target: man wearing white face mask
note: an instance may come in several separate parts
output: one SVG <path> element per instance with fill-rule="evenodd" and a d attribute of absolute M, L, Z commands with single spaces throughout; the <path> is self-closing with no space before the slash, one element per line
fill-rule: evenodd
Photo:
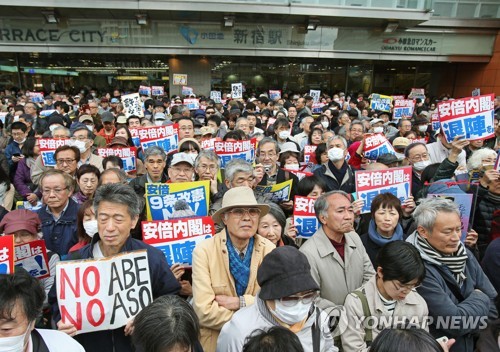
<path fill-rule="evenodd" d="M 384 125 L 384 120 L 380 119 L 381 118 L 377 118 L 370 121 L 370 125 L 373 133 L 384 133 L 384 128 L 383 123 Z"/>
<path fill-rule="evenodd" d="M 105 147 L 106 145 L 106 140 L 104 137 L 97 135 L 94 134 L 96 131 L 95 130 L 95 126 L 93 120 L 93 118 L 89 115 L 83 115 L 79 117 L 79 122 L 85 125 L 85 126 L 89 131 L 93 133 L 94 135 L 94 142 L 93 147 L 99 148 L 100 147 Z"/>
<path fill-rule="evenodd" d="M 85 126 L 81 126 L 74 129 L 72 137 L 71 136 L 72 141 L 71 145 L 76 146 L 80 151 L 80 159 L 78 163 L 78 166 L 89 164 L 94 166 L 98 168 L 100 172 L 104 171 L 102 164 L 103 158 L 99 156 L 92 153 L 93 138 L 93 134 Z"/>
<path fill-rule="evenodd" d="M 284 143 L 288 142 L 292 142 L 295 143 L 290 137 L 290 124 L 287 118 L 282 117 L 277 119 L 276 120 L 273 127 L 274 127 L 274 132 L 275 138 L 280 148 L 282 147 Z M 296 148 L 299 148 L 298 144 Z"/>
<path fill-rule="evenodd" d="M 327 142 L 327 152 L 329 161 L 314 171 L 315 175 L 324 179 L 327 185 L 327 192 L 335 190 L 341 190 L 347 193 L 351 193 L 355 192 L 355 186 L 354 173 L 351 167 L 346 161 L 346 157 L 348 153 L 347 148 L 347 142 L 342 136 L 334 136 Z"/>
<path fill-rule="evenodd" d="M 45 294 L 39 280 L 30 276 L 26 271 L 21 269 L 12 275 L 0 275 L 0 352 L 36 352 L 40 351 L 59 352 L 84 352 L 85 350 L 79 343 L 69 336 L 56 330 L 34 329 L 36 319 L 42 314 L 42 310 Z"/>
<path fill-rule="evenodd" d="M 317 350 L 323 352 L 329 351 L 333 352 L 339 350 L 334 345 L 332 336 L 328 327 L 328 319 L 326 313 L 320 311 L 314 303 L 318 295 L 319 286 L 313 278 L 310 272 L 310 266 L 305 255 L 292 246 L 283 246 L 275 249 L 265 256 L 258 270 L 257 279 L 261 289 L 253 305 L 241 309 L 235 313 L 230 321 L 223 326 L 217 342 L 217 352 L 238 352 L 242 350 L 246 338 L 256 329 L 262 329 L 266 330 L 274 326 L 281 326 L 294 332 L 299 339 L 305 351 L 311 351 L 316 350 L 313 346 L 317 346 Z"/>

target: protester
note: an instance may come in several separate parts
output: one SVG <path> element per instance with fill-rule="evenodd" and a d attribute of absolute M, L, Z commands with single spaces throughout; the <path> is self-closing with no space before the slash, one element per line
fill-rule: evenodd
<path fill-rule="evenodd" d="M 90 199 L 92 199 L 97 188 L 100 175 L 99 169 L 92 165 L 88 164 L 84 164 L 77 170 L 76 175 L 76 179 L 79 190 L 79 192 L 75 193 L 71 198 L 79 204 L 81 204 Z"/>
<path fill-rule="evenodd" d="M 30 171 L 40 153 L 38 140 L 32 137 L 26 139 L 26 141 L 23 146 L 22 151 L 24 158 L 19 162 L 13 182 L 15 188 L 23 198 L 25 200 L 29 202 L 33 205 L 35 205 L 39 199 L 38 195 L 35 192 L 39 186 L 33 182 L 31 178 Z"/>
<path fill-rule="evenodd" d="M 286 217 L 284 213 L 281 208 L 274 203 L 267 204 L 270 206 L 269 213 L 261 218 L 259 222 L 258 234 L 266 238 L 278 247 L 285 245 L 289 245 L 297 247 L 294 241 L 294 237 L 297 236 L 293 228 L 291 231 L 289 227 L 289 232 L 285 235 L 286 221 Z"/>

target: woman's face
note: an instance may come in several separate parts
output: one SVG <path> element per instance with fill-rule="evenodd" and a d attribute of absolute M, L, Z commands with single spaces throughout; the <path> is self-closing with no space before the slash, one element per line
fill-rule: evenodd
<path fill-rule="evenodd" d="M 385 237 L 391 237 L 394 233 L 394 231 L 399 221 L 399 214 L 397 210 L 392 207 L 388 208 L 384 207 L 381 207 L 375 211 L 374 216 L 374 220 L 377 228 L 377 232 L 381 235 Z"/>
<path fill-rule="evenodd" d="M 14 242 L 15 246 L 25 244 L 39 239 L 37 235 L 38 234 L 33 234 L 29 232 L 26 230 L 21 230 L 14 232 Z"/>
<path fill-rule="evenodd" d="M 272 243 L 277 244 L 281 238 L 282 228 L 281 226 L 274 216 L 270 214 L 268 214 L 263 217 L 260 220 L 258 228 L 258 234 L 266 238 L 272 242 Z"/>
<path fill-rule="evenodd" d="M 121 128 L 122 129 L 117 130 L 115 134 L 115 137 L 122 137 L 126 139 L 128 139 L 128 135 L 125 129 Z"/>
<path fill-rule="evenodd" d="M 93 195 L 96 190 L 98 183 L 98 177 L 93 173 L 86 173 L 81 176 L 78 180 L 78 184 L 81 191 L 85 196 L 89 197 L 93 196 Z"/>
<path fill-rule="evenodd" d="M 411 132 L 413 133 L 408 134 L 406 138 L 411 139 L 415 139 L 417 138 L 415 133 Z"/>
<path fill-rule="evenodd" d="M 35 142 L 35 146 L 34 147 L 33 152 L 35 156 L 39 156 L 40 152 L 39 143 L 38 138 Z"/>
<path fill-rule="evenodd" d="M 311 140 L 314 145 L 320 144 L 322 141 L 323 134 L 319 131 L 315 131 L 312 133 Z"/>
<path fill-rule="evenodd" d="M 288 157 L 285 161 L 285 165 L 295 165 L 293 164 L 299 165 L 299 163 L 298 159 L 294 156 L 292 156 L 292 155 Z"/>
<path fill-rule="evenodd" d="M 83 222 L 91 221 L 96 219 L 93 207 L 92 206 L 88 208 L 87 208 L 84 213 Z"/>
<path fill-rule="evenodd" d="M 320 164 L 324 164 L 328 162 L 329 158 L 328 160 L 328 154 L 326 151 L 321 154 L 321 159 Z"/>
<path fill-rule="evenodd" d="M 307 197 L 316 199 L 320 197 L 324 192 L 318 185 L 315 185 L 313 189 L 307 196 Z"/>

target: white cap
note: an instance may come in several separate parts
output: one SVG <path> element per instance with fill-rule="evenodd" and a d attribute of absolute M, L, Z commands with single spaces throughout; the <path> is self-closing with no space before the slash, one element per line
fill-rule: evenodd
<path fill-rule="evenodd" d="M 173 166 L 183 162 L 190 164 L 192 166 L 194 166 L 194 161 L 192 157 L 188 154 L 184 152 L 181 152 L 174 154 L 170 165 Z"/>
<path fill-rule="evenodd" d="M 376 118 L 370 121 L 370 125 L 373 125 L 377 123 L 382 122 L 383 124 L 384 120 L 379 118 Z"/>
<path fill-rule="evenodd" d="M 292 142 L 285 142 L 280 149 L 280 153 L 279 154 L 290 151 L 291 152 L 300 153 L 297 147 L 296 143 Z"/>

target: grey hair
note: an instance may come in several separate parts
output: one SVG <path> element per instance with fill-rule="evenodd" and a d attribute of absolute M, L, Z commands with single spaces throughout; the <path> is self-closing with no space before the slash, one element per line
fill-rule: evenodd
<path fill-rule="evenodd" d="M 205 158 L 216 163 L 219 169 L 221 164 L 220 158 L 215 152 L 215 151 L 208 149 L 202 149 L 198 154 L 195 160 L 194 165 L 194 169 L 198 168 L 200 161 L 201 158 Z"/>
<path fill-rule="evenodd" d="M 240 117 L 236 120 L 235 129 L 239 129 L 239 125 L 241 121 L 246 120 L 244 121 L 248 121 L 246 117 Z"/>
<path fill-rule="evenodd" d="M 179 105 L 178 108 L 177 112 L 180 114 L 182 114 L 189 109 L 188 108 L 186 105 Z"/>
<path fill-rule="evenodd" d="M 482 159 L 488 157 L 492 156 L 490 157 L 496 158 L 497 156 L 497 152 L 489 148 L 483 148 L 473 152 L 469 159 L 467 163 L 467 169 L 470 170 L 475 170 L 479 169 L 482 165 Z"/>
<path fill-rule="evenodd" d="M 164 162 L 166 159 L 166 154 L 162 147 L 155 146 L 151 146 L 153 147 L 148 147 L 148 148 L 144 150 L 144 161 L 145 161 L 151 156 L 161 156 Z"/>
<path fill-rule="evenodd" d="M 352 121 L 350 125 L 350 130 L 352 130 L 353 125 L 360 125 L 362 127 L 362 131 L 364 134 L 366 130 L 364 125 L 362 121 L 357 119 L 356 119 Z"/>
<path fill-rule="evenodd" d="M 340 140 L 343 144 L 346 149 L 348 145 L 348 144 L 345 138 L 339 135 L 333 135 L 335 136 L 328 138 L 327 148 L 329 143 L 335 140 Z"/>
<path fill-rule="evenodd" d="M 118 183 L 116 184 L 109 184 L 103 185 L 97 188 L 93 203 L 95 214 L 98 215 L 98 208 L 100 203 L 104 201 L 117 204 L 126 205 L 128 214 L 133 218 L 137 217 L 142 213 L 143 205 L 141 200 L 130 185 Z"/>
<path fill-rule="evenodd" d="M 102 180 L 104 175 L 110 174 L 112 173 L 116 175 L 121 183 L 123 184 L 127 184 L 127 179 L 128 177 L 124 170 L 116 168 L 112 168 L 105 170 L 101 173 L 98 186 L 101 186 L 102 184 Z"/>
<path fill-rule="evenodd" d="M 271 138 L 267 137 L 264 137 L 259 143 L 257 150 L 257 156 L 261 155 L 260 154 L 261 147 L 266 144 L 271 143 L 274 145 L 274 148 L 277 154 L 279 154 L 280 149 L 277 141 Z"/>
<path fill-rule="evenodd" d="M 63 130 L 67 136 L 69 138 L 71 135 L 71 133 L 69 129 L 63 126 L 59 126 L 57 127 L 51 132 L 52 134 L 52 136 L 55 131 Z"/>
<path fill-rule="evenodd" d="M 241 159 L 235 158 L 228 162 L 225 167 L 225 179 L 231 182 L 233 181 L 236 174 L 237 173 L 241 172 L 253 174 L 253 168 L 252 164 L 246 161 Z"/>
<path fill-rule="evenodd" d="M 452 201 L 448 199 L 439 197 L 435 197 L 433 198 L 424 198 L 420 200 L 418 205 L 412 215 L 416 223 L 417 227 L 420 226 L 431 232 L 439 213 L 455 213 L 460 217 L 460 211 L 457 205 Z"/>
<path fill-rule="evenodd" d="M 92 132 L 85 126 L 81 126 L 79 127 L 78 127 L 73 131 L 72 136 L 73 136 L 75 132 L 80 131 L 85 131 L 87 134 L 87 139 L 94 139 L 94 136 Z"/>
<path fill-rule="evenodd" d="M 420 145 L 425 147 L 427 151 L 427 145 L 421 142 L 417 142 L 415 143 L 410 144 L 405 148 L 404 153 L 405 157 L 408 158 L 409 158 L 409 152 L 415 147 Z"/>
<path fill-rule="evenodd" d="M 350 197 L 349 196 L 346 192 L 338 190 L 334 190 L 323 194 L 315 201 L 314 206 L 315 211 L 318 221 L 320 221 L 319 217 L 322 215 L 323 216 L 327 217 L 327 213 L 329 206 L 329 204 L 327 200 L 328 197 L 334 195 L 334 194 L 338 194 L 343 196 L 350 201 L 351 201 Z"/>

